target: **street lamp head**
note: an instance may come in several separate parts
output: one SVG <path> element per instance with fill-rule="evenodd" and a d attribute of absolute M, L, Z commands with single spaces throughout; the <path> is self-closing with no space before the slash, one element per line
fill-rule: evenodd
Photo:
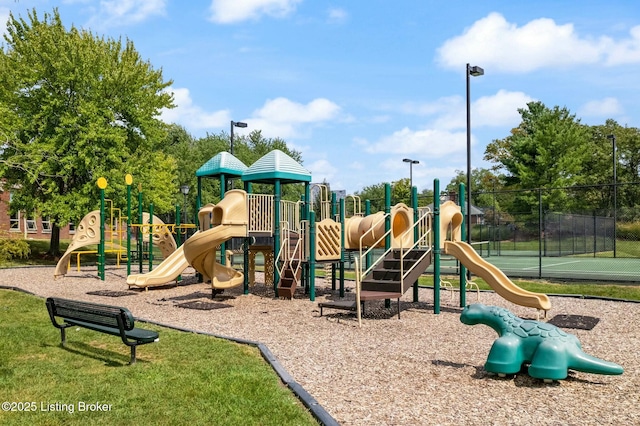
<path fill-rule="evenodd" d="M 239 128 L 246 128 L 248 126 L 247 123 L 243 122 L 237 122 L 231 121 L 232 125 Z"/>
<path fill-rule="evenodd" d="M 615 140 L 616 138 L 614 134 L 609 134 L 608 136 L 607 134 L 607 139 L 609 139 L 615 142 Z"/>
<path fill-rule="evenodd" d="M 468 69 L 469 75 L 474 76 L 480 76 L 484 75 L 484 69 L 478 66 L 468 66 Z"/>
<path fill-rule="evenodd" d="M 188 185 L 182 185 L 180 188 L 181 193 L 186 196 L 189 192 L 190 190 L 190 186 Z"/>
<path fill-rule="evenodd" d="M 408 163 L 415 164 L 419 164 L 419 161 L 418 160 L 414 160 L 407 158 L 405 158 L 401 161 Z"/>

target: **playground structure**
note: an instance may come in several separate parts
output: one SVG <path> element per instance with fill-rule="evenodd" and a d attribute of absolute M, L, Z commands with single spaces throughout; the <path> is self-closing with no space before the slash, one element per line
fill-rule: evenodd
<path fill-rule="evenodd" d="M 399 299 L 412 287 L 415 302 L 418 296 L 418 278 L 434 263 L 434 312 L 439 314 L 440 304 L 439 258 L 441 253 L 453 256 L 461 262 L 460 307 L 465 305 L 466 276 L 465 267 L 488 282 L 499 295 L 514 303 L 546 311 L 551 308 L 547 295 L 528 292 L 515 285 L 497 268 L 480 257 L 471 246 L 463 242 L 463 217 L 461 207 L 449 202 L 442 204 L 435 199 L 433 211 L 417 205 L 417 190 L 412 188 L 412 207 L 401 203 L 391 206 L 390 184 L 385 185 L 385 207 L 383 212 L 362 211 L 355 196 L 352 215 L 346 218 L 345 199 L 339 200 L 324 185 L 310 184 L 311 174 L 283 152 L 275 149 L 248 168 L 229 153 L 223 152 L 216 155 L 198 170 L 197 225 L 199 230 L 178 247 L 173 236 L 177 225 L 164 224 L 156 217 L 149 223 L 150 214 L 140 215 L 140 224 L 129 224 L 130 228 L 138 228 L 138 242 L 147 235 L 162 252 L 164 259 L 158 266 L 144 273 L 128 274 L 127 283 L 129 287 L 147 288 L 166 285 L 176 281 L 188 266 L 192 266 L 204 281 L 210 283 L 214 295 L 225 289 L 241 285 L 246 295 L 249 291 L 249 279 L 255 275 L 255 253 L 265 253 L 265 282 L 273 286 L 276 297 L 292 299 L 299 286 L 311 301 L 315 301 L 315 270 L 319 263 L 332 273 L 332 289 L 336 290 L 336 272 L 340 279 L 340 298 L 344 297 L 344 266 L 347 255 L 353 256 L 356 267 L 356 302 L 324 302 L 324 306 L 355 309 L 361 322 L 361 305 L 367 300 L 384 300 L 388 308 L 392 299 L 398 299 L 398 317 L 400 316 Z M 70 255 L 83 246 L 104 241 L 103 233 L 95 211 L 85 217 L 74 240 L 56 268 L 56 276 L 62 276 L 67 272 Z M 204 176 L 220 178 L 221 202 L 202 206 L 201 180 Z M 280 200 L 281 185 L 288 183 L 304 183 L 304 194 L 299 202 Z M 240 250 L 244 255 L 243 267 L 235 269 L 230 259 L 232 252 L 226 249 L 226 244 L 232 239 L 240 239 Z M 253 182 L 273 184 L 273 195 L 251 193 Z M 244 189 L 226 189 L 227 180 L 242 178 Z M 128 262 L 133 251 L 120 245 L 108 247 L 126 253 Z M 267 237 L 270 243 L 255 244 L 255 237 Z M 311 188 L 317 189 L 318 199 L 312 203 Z M 434 185 L 439 193 L 439 183 L 436 178 Z M 103 193 L 106 182 L 99 186 Z M 131 178 L 126 183 L 130 191 Z"/>
<path fill-rule="evenodd" d="M 445 254 L 452 255 L 473 273 L 484 279 L 491 288 L 502 297 L 515 304 L 540 310 L 547 311 L 551 309 L 551 304 L 547 295 L 527 291 L 514 284 L 501 270 L 485 260 L 467 243 L 461 240 L 461 232 L 460 228 L 463 222 L 463 217 L 460 207 L 449 201 L 441 205 L 440 233 L 443 237 L 443 243 L 441 247 Z M 450 241 L 446 239 L 449 234 Z"/>
<path fill-rule="evenodd" d="M 80 256 L 90 254 L 97 254 L 99 250 L 80 250 L 81 248 L 100 244 L 101 240 L 100 223 L 100 210 L 96 210 L 85 215 L 76 228 L 76 232 L 63 256 L 59 259 L 53 277 L 62 277 L 67 274 L 71 264 L 71 258 L 75 254 L 77 268 L 80 269 Z M 109 216 L 110 220 L 105 223 L 105 234 L 109 236 L 105 241 L 105 252 L 115 254 L 119 266 L 120 259 L 127 259 L 126 234 L 126 217 L 121 216 L 118 209 L 112 207 Z M 140 229 L 139 238 L 145 238 L 150 232 L 153 245 L 159 248 L 164 258 L 170 256 L 176 249 L 176 242 L 168 227 L 161 219 L 154 215 L 152 224 L 148 224 L 150 216 L 146 211 L 143 215 L 143 224 L 132 224 Z"/>

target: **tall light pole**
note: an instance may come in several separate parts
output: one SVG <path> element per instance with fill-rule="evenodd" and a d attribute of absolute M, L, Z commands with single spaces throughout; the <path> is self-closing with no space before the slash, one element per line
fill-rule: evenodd
<path fill-rule="evenodd" d="M 467 151 L 467 174 L 466 178 L 467 182 L 466 184 L 467 196 L 467 216 L 466 220 L 467 228 L 467 243 L 471 245 L 471 135 L 470 90 L 470 76 L 480 76 L 484 75 L 484 69 L 478 66 L 471 66 L 468 62 L 466 65 L 466 103 Z"/>
<path fill-rule="evenodd" d="M 613 217 L 614 221 L 613 234 L 613 253 L 614 259 L 616 256 L 616 240 L 617 234 L 616 230 L 617 218 L 617 161 L 616 142 L 616 138 L 614 134 L 611 134 L 606 137 L 612 141 L 613 175 Z"/>
<path fill-rule="evenodd" d="M 413 160 L 408 158 L 404 158 L 402 161 L 406 163 L 409 163 L 410 169 L 410 193 L 412 197 L 413 191 L 412 170 L 412 166 L 415 164 L 419 164 L 419 161 L 417 160 Z"/>
<path fill-rule="evenodd" d="M 188 216 L 187 209 L 187 196 L 190 190 L 190 186 L 188 185 L 182 185 L 180 188 L 181 193 L 183 194 L 184 204 L 183 206 L 184 210 L 184 219 L 183 223 L 187 223 Z"/>
<path fill-rule="evenodd" d="M 246 128 L 247 127 L 247 123 L 243 122 L 236 122 L 232 120 L 231 119 L 230 126 L 230 152 L 233 156 L 234 152 L 234 127 L 242 128 Z M 230 181 L 231 185 L 231 189 L 233 189 L 233 185 L 234 181 L 232 180 Z"/>
<path fill-rule="evenodd" d="M 232 120 L 231 119 L 230 134 L 230 152 L 233 156 L 234 152 L 234 127 L 242 128 L 246 128 L 247 127 L 247 123 L 243 122 L 236 122 Z"/>

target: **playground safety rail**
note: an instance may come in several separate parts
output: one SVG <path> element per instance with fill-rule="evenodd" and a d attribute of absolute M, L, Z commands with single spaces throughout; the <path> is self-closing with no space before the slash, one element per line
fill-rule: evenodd
<path fill-rule="evenodd" d="M 259 233 L 264 233 L 272 235 L 274 222 L 274 195 L 258 194 L 248 194 L 247 200 L 248 204 L 248 232 Z"/>
<path fill-rule="evenodd" d="M 423 212 L 423 213 L 415 223 L 401 235 L 400 240 L 401 242 L 400 253 L 401 283 L 404 288 L 404 280 L 423 259 L 430 254 L 432 248 L 431 239 L 432 235 L 431 216 L 430 211 Z M 427 249 L 423 255 L 405 272 L 404 269 L 404 261 L 408 253 L 416 248 L 425 248 Z M 416 241 L 409 247 L 405 249 L 402 245 L 405 237 L 413 234 L 416 229 L 418 229 Z"/>

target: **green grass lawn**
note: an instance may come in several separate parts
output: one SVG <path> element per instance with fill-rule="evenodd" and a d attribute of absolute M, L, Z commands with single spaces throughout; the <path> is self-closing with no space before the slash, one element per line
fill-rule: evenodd
<path fill-rule="evenodd" d="M 222 425 L 313 425 L 318 423 L 301 403 L 281 381 L 256 348 L 208 336 L 177 331 L 147 324 L 138 324 L 143 328 L 157 330 L 160 335 L 160 342 L 139 346 L 137 364 L 129 366 L 129 348 L 117 337 L 78 328 L 67 330 L 67 348 L 60 347 L 60 331 L 51 325 L 43 299 L 18 292 L 0 289 L 0 334 L 3 338 L 0 353 L 0 386 L 3 401 L 14 402 L 33 411 L 0 411 L 0 425 L 136 425 L 140 424 L 173 425 L 217 424 Z M 100 403 L 107 411 L 89 411 L 90 404 Z"/>

